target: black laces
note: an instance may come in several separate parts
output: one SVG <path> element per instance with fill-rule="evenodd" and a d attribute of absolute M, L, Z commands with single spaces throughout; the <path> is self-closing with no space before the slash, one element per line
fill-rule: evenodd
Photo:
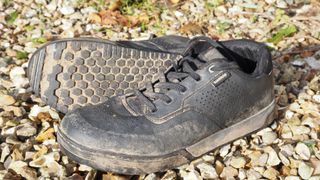
<path fill-rule="evenodd" d="M 184 57 L 178 61 L 178 64 L 172 61 L 172 69 L 165 73 L 161 73 L 158 81 L 154 83 L 149 82 L 146 84 L 144 89 L 140 90 L 135 90 L 131 96 L 135 96 L 139 101 L 145 105 L 153 112 L 157 111 L 157 109 L 153 102 L 154 101 L 159 99 L 167 103 L 169 103 L 173 100 L 165 93 L 170 90 L 174 90 L 180 92 L 184 92 L 188 89 L 186 87 L 180 84 L 181 81 L 189 76 L 198 82 L 200 79 L 200 75 L 195 72 L 200 66 L 206 62 L 193 57 L 191 52 L 190 55 Z"/>
<path fill-rule="evenodd" d="M 155 100 L 161 100 L 169 104 L 172 100 L 166 93 L 170 90 L 174 90 L 180 92 L 184 92 L 188 89 L 180 83 L 184 78 L 190 77 L 197 81 L 200 81 L 201 77 L 196 71 L 201 68 L 201 66 L 208 62 L 204 60 L 199 56 L 201 52 L 213 48 L 219 49 L 220 52 L 225 49 L 219 42 L 213 41 L 210 38 L 201 36 L 202 37 L 196 37 L 189 41 L 189 45 L 184 54 L 184 57 L 177 62 L 172 61 L 172 68 L 168 71 L 164 73 L 160 73 L 159 80 L 153 83 L 148 82 L 143 89 L 135 90 L 133 94 L 126 95 L 127 101 L 129 97 L 135 100 L 128 102 L 128 103 L 132 110 L 136 112 L 145 113 L 146 112 L 140 108 L 146 106 L 150 111 L 154 112 L 158 110 L 154 103 Z M 208 45 L 205 46 L 199 45 L 199 42 L 204 42 Z M 231 59 L 232 61 L 235 59 Z"/>

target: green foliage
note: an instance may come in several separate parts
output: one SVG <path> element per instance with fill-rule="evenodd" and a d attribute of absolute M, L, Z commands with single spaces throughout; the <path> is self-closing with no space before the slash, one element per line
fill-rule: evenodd
<path fill-rule="evenodd" d="M 313 141 L 309 141 L 311 142 L 305 142 L 305 143 L 313 155 L 315 153 L 316 143 Z"/>
<path fill-rule="evenodd" d="M 18 17 L 19 15 L 20 14 L 16 11 L 15 11 L 11 13 L 7 16 L 6 17 L 6 22 L 10 25 L 12 25 Z"/>
<path fill-rule="evenodd" d="M 225 30 L 229 29 L 231 25 L 230 23 L 226 22 L 218 21 L 216 25 L 216 28 L 220 34 L 225 32 Z"/>
<path fill-rule="evenodd" d="M 276 44 L 278 43 L 286 37 L 290 36 L 296 33 L 297 31 L 297 30 L 296 26 L 292 25 L 288 25 L 287 27 L 281 29 L 271 38 L 266 41 Z"/>
<path fill-rule="evenodd" d="M 34 30 L 35 27 L 31 25 L 29 25 L 24 28 L 28 31 L 30 31 Z"/>
<path fill-rule="evenodd" d="M 141 31 L 143 32 L 147 30 L 147 26 L 143 21 L 140 25 Z"/>
<path fill-rule="evenodd" d="M 38 37 L 40 38 L 36 38 L 32 39 L 32 43 L 36 45 L 42 44 L 47 42 L 47 39 L 44 37 Z"/>
<path fill-rule="evenodd" d="M 121 0 L 121 5 L 120 10 L 122 14 L 127 15 L 133 15 L 135 9 L 143 10 L 152 13 L 155 9 L 155 5 L 149 0 Z"/>
<path fill-rule="evenodd" d="M 251 15 L 250 21 L 253 23 L 257 22 L 258 18 L 258 16 L 257 15 L 253 15 L 252 17 Z"/>
<path fill-rule="evenodd" d="M 19 59 L 27 59 L 28 57 L 28 53 L 23 51 L 18 51 L 16 56 L 18 60 Z"/>
<path fill-rule="evenodd" d="M 3 3 L 4 7 L 6 7 L 10 6 L 13 2 L 13 0 L 4 0 Z"/>
<path fill-rule="evenodd" d="M 211 11 L 215 9 L 213 8 L 217 8 L 216 7 L 225 3 L 224 0 L 209 0 L 205 2 L 205 8 Z"/>

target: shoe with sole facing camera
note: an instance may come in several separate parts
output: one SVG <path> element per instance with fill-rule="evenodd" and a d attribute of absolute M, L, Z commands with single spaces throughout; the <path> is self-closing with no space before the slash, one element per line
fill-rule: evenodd
<path fill-rule="evenodd" d="M 45 103 L 58 110 L 64 113 L 75 108 L 82 106 L 96 104 L 104 101 L 114 95 L 127 93 L 134 89 L 142 86 L 144 82 L 157 79 L 156 74 L 168 68 L 171 60 L 178 60 L 178 53 L 184 49 L 185 45 L 189 39 L 181 36 L 165 36 L 163 37 L 140 41 L 111 41 L 92 38 L 82 38 L 64 39 L 51 42 L 38 49 L 33 55 L 30 60 L 28 70 L 28 75 L 32 89 Z"/>
<path fill-rule="evenodd" d="M 223 145 L 269 125 L 273 119 L 275 105 L 273 87 L 272 63 L 269 51 L 263 44 L 248 40 L 233 40 L 221 42 L 213 41 L 205 37 L 197 37 L 188 42 L 184 55 L 176 64 L 173 60 L 172 65 L 165 73 L 159 75 L 158 81 L 147 83 L 142 89 L 137 89 L 132 93 L 113 97 L 101 104 L 79 108 L 67 114 L 61 122 L 58 132 L 58 141 L 63 152 L 72 159 L 82 164 L 88 165 L 96 169 L 124 174 L 143 174 L 167 170 L 184 164 Z"/>

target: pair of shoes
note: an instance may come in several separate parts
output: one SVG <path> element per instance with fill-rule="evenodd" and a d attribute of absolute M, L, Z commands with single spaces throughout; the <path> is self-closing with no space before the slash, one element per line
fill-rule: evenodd
<path fill-rule="evenodd" d="M 190 40 L 184 38 L 175 45 L 182 47 L 178 50 L 174 48 L 160 48 L 156 50 L 145 47 L 141 49 L 134 49 L 139 45 L 134 44 L 129 48 L 121 44 L 114 43 L 113 48 L 123 49 L 116 51 L 108 51 L 109 42 L 98 44 L 95 49 L 89 46 L 72 56 L 76 57 L 83 52 L 90 54 L 103 54 L 86 59 L 82 56 L 84 64 L 90 66 L 92 58 L 97 65 L 101 59 L 104 63 L 100 67 L 119 68 L 121 60 L 125 60 L 125 65 L 132 74 L 134 68 L 146 67 L 149 71 L 153 68 L 157 68 L 157 74 L 152 72 L 139 72 L 143 76 L 151 75 L 156 78 L 141 79 L 143 86 L 138 88 L 128 85 L 131 92 L 116 96 L 108 96 L 108 91 L 112 89 L 118 91 L 113 87 L 107 87 L 101 97 L 107 96 L 108 100 L 93 102 L 92 98 L 97 91 L 93 85 L 89 88 L 84 86 L 80 87 L 83 81 L 76 74 L 86 77 L 82 72 L 80 64 L 73 71 L 61 73 L 65 68 L 70 69 L 64 63 L 72 59 L 68 49 L 62 53 L 59 51 L 58 61 L 54 66 L 63 66 L 56 70 L 51 66 L 53 76 L 62 82 L 65 73 L 69 75 L 66 79 L 70 78 L 76 82 L 76 87 L 86 94 L 86 90 L 90 89 L 94 92 L 86 96 L 92 97 L 89 103 L 98 104 L 78 108 L 68 113 L 61 122 L 57 135 L 62 151 L 72 159 L 80 163 L 85 164 L 102 171 L 110 171 L 123 174 L 141 174 L 162 171 L 182 165 L 218 147 L 262 128 L 272 123 L 275 104 L 274 98 L 271 54 L 264 45 L 250 40 L 233 40 L 221 42 L 214 41 L 206 37 L 197 37 Z M 73 89 L 65 95 L 58 92 L 60 87 L 66 84 L 53 83 L 50 96 L 45 97 L 48 103 L 53 102 L 58 108 L 60 104 L 69 105 L 73 102 L 64 104 L 64 100 L 70 97 L 78 100 L 84 94 L 72 94 Z M 45 83 L 46 79 L 32 82 L 39 89 L 50 86 L 51 81 Z M 45 54 L 54 54 L 59 50 L 46 46 Z M 161 65 L 156 65 L 167 61 L 171 63 L 163 66 L 167 68 L 164 72 L 160 71 Z M 150 60 L 153 65 L 142 66 L 136 65 L 142 60 L 147 64 Z M 73 47 L 74 42 L 70 41 L 64 45 L 64 49 Z M 42 70 L 42 76 L 46 77 L 50 73 Z M 139 52 L 141 56 L 134 58 L 134 52 Z M 31 74 L 39 72 L 36 70 L 30 70 Z M 100 57 L 111 57 L 111 61 Z M 65 60 L 59 60 L 61 53 Z M 162 57 L 166 53 L 166 58 L 152 58 L 155 57 Z M 110 62 L 115 62 L 108 66 L 104 66 Z M 30 75 L 39 79 L 44 79 L 34 75 Z M 55 102 L 49 99 L 54 96 Z M 89 67 L 91 73 L 95 69 Z M 120 69 L 124 76 L 128 75 Z M 133 60 L 133 66 L 128 64 Z M 134 83 L 140 80 L 134 78 Z M 102 71 L 102 75 L 109 76 Z M 111 85 L 114 80 L 108 81 Z M 131 55 L 126 60 L 127 54 Z M 107 72 L 116 73 L 112 70 Z M 90 53 L 91 48 L 94 52 Z"/>

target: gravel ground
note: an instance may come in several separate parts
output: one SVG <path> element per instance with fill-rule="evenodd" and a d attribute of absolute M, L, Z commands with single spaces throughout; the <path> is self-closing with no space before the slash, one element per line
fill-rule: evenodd
<path fill-rule="evenodd" d="M 185 1 L 173 0 L 169 1 L 143 0 L 136 4 L 129 0 L 98 0 L 94 1 L 84 0 L 0 0 L 0 125 L 1 129 L 0 179 L 119 179 L 186 179 L 190 180 L 203 179 L 284 179 L 292 180 L 301 179 L 320 179 L 320 72 L 320 0 L 231 0 Z M 192 36 L 203 34 L 218 39 L 248 38 L 267 43 L 271 50 L 274 58 L 275 87 L 277 106 L 277 119 L 272 125 L 256 133 L 226 145 L 184 166 L 161 173 L 137 176 L 125 176 L 95 171 L 89 167 L 75 163 L 62 154 L 56 141 L 56 129 L 63 116 L 41 102 L 39 98 L 31 94 L 25 72 L 29 58 L 35 50 L 45 42 L 65 37 L 92 36 L 115 40 L 120 39 L 146 39 L 153 35 L 173 34 Z"/>

